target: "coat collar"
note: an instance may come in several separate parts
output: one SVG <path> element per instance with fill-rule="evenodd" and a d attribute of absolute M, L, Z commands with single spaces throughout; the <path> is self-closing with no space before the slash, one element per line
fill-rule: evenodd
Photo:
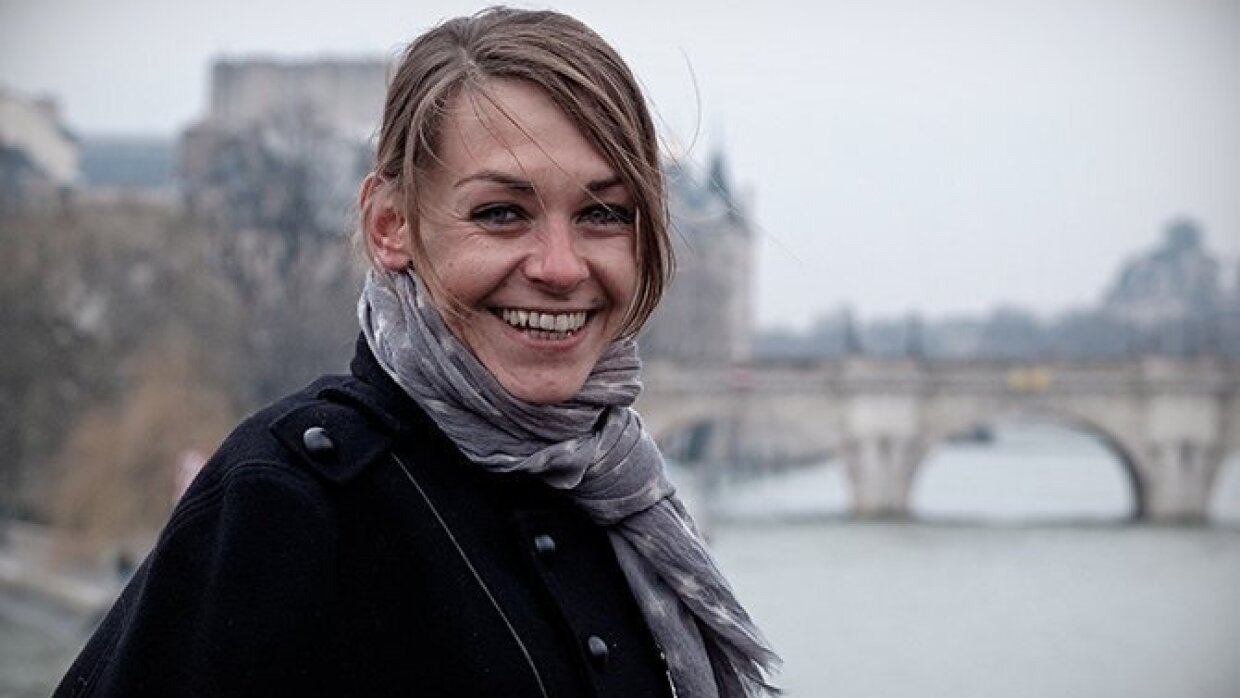
<path fill-rule="evenodd" d="M 384 371 L 372 354 L 363 337 L 359 337 L 355 356 L 351 364 L 352 375 L 323 377 L 310 386 L 289 410 L 283 412 L 270 425 L 270 430 L 299 462 L 331 482 L 342 483 L 354 478 L 392 450 L 394 440 L 413 433 L 438 433 L 430 419 Z"/>

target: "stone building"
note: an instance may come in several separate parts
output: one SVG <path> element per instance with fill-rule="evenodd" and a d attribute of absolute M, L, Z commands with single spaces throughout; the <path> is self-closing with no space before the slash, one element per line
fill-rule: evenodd
<path fill-rule="evenodd" d="M 1130 350 L 1177 355 L 1219 354 L 1234 357 L 1240 354 L 1240 295 L 1230 292 L 1222 275 L 1222 265 L 1206 246 L 1204 233 L 1196 223 L 1187 219 L 1179 219 L 1168 224 L 1161 244 L 1128 262 L 1122 269 L 1103 300 L 1102 314 L 1127 330 Z"/>
<path fill-rule="evenodd" d="M 748 204 L 733 188 L 723 153 L 713 153 L 705 172 L 699 172 L 686 160 L 673 161 L 666 166 L 672 234 L 678 269 L 670 289 L 640 339 L 641 353 L 646 358 L 693 362 L 724 363 L 747 360 L 751 354 L 753 229 L 747 214 Z"/>
<path fill-rule="evenodd" d="M 386 88 L 387 65 L 383 60 L 355 60 L 281 61 L 268 60 L 221 60 L 212 67 L 209 112 L 182 135 L 181 172 L 188 203 L 200 212 L 224 215 L 230 225 L 277 230 L 292 234 L 339 234 L 351 223 L 357 184 L 370 166 L 370 142 L 380 122 Z"/>
<path fill-rule="evenodd" d="M 80 176 L 78 142 L 65 126 L 56 102 L 46 98 L 31 98 L 0 89 L 0 208 L 7 210 L 42 207 L 58 202 L 60 192 L 77 184 Z"/>
<path fill-rule="evenodd" d="M 216 61 L 212 67 L 209 121 L 215 126 L 233 130 L 286 121 L 291 117 L 308 118 L 345 136 L 363 142 L 369 139 L 379 124 L 386 91 L 387 63 L 374 59 L 329 59 L 309 61 L 281 61 L 258 59 Z"/>
<path fill-rule="evenodd" d="M 1122 269 L 1104 299 L 1103 307 L 1109 313 L 1136 327 L 1147 328 L 1192 317 L 1208 316 L 1216 309 L 1223 297 L 1219 276 L 1220 264 L 1205 248 L 1202 231 L 1193 221 L 1180 218 L 1167 226 L 1160 246 L 1128 262 Z"/>

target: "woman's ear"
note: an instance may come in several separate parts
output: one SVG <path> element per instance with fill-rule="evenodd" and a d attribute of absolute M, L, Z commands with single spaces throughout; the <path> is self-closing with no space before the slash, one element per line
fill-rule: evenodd
<path fill-rule="evenodd" d="M 368 251 L 375 261 L 389 270 L 398 271 L 405 269 L 412 263 L 412 232 L 398 200 L 398 196 L 391 185 L 383 180 L 376 173 L 371 173 L 363 180 L 359 195 L 362 231 Z"/>

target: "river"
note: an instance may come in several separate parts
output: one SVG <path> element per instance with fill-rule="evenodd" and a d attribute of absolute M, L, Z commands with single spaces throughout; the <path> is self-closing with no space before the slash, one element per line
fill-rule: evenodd
<path fill-rule="evenodd" d="M 1033 425 L 999 431 L 993 444 L 948 444 L 932 455 L 918 477 L 913 497 L 915 521 L 860 523 L 845 518 L 847 494 L 838 464 L 830 463 L 764 480 L 733 483 L 708 498 L 694 493 L 690 477 L 683 476 L 689 498 L 713 503 L 704 519 L 721 564 L 786 661 L 778 681 L 792 697 L 1115 698 L 1237 698 L 1240 684 L 1240 461 L 1229 462 L 1215 497 L 1212 525 L 1191 527 L 1132 525 L 1123 521 L 1133 505 L 1127 481 L 1116 460 L 1097 443 L 1079 434 Z M 65 617 L 35 601 L 0 591 L 0 698 L 45 696 L 84 638 L 85 621 Z"/>
<path fill-rule="evenodd" d="M 955 698 L 1238 698 L 1240 689 L 1240 458 L 1226 463 L 1212 503 L 1212 525 L 1197 527 L 1134 525 L 1125 522 L 1133 507 L 1132 492 L 1118 460 L 1093 438 L 1045 425 L 1020 425 L 998 431 L 992 444 L 950 444 L 933 453 L 917 475 L 911 500 L 917 519 L 901 523 L 857 523 L 844 519 L 848 498 L 842 469 L 835 462 L 765 480 L 728 485 L 707 499 L 713 503 L 710 531 L 722 565 L 786 661 L 779 682 L 791 696 L 849 698 L 951 696 Z"/>
<path fill-rule="evenodd" d="M 1180 529 L 1120 526 L 863 524 L 845 525 L 806 522 L 724 527 L 715 536 L 720 562 L 784 658 L 786 667 L 778 682 L 793 696 L 873 697 L 1034 698 L 1236 698 L 1240 692 L 1240 531 L 1233 529 Z"/>

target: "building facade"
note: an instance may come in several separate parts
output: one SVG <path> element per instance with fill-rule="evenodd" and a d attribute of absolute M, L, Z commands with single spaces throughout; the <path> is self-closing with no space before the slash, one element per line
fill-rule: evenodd
<path fill-rule="evenodd" d="M 357 184 L 370 166 L 371 141 L 380 122 L 386 89 L 387 64 L 382 60 L 309 60 L 305 61 L 227 60 L 216 62 L 212 68 L 209 111 L 182 135 L 180 172 L 187 202 L 202 213 L 219 212 L 233 226 L 276 230 L 296 236 L 340 234 L 352 224 Z"/>
<path fill-rule="evenodd" d="M 61 192 L 77 184 L 80 174 L 78 142 L 64 124 L 57 104 L 51 99 L 28 97 L 0 89 L 0 206 L 5 210 L 37 208 L 57 202 Z"/>
<path fill-rule="evenodd" d="M 1202 230 L 1192 220 L 1180 219 L 1170 223 L 1165 230 L 1162 244 L 1126 263 L 1119 273 L 1104 299 L 1103 306 L 1107 312 L 1138 328 L 1149 328 L 1168 323 L 1181 322 L 1187 318 L 1209 316 L 1221 305 L 1224 295 L 1220 282 L 1220 263 L 1206 249 Z"/>
<path fill-rule="evenodd" d="M 734 190 L 723 153 L 713 153 L 704 172 L 686 160 L 670 161 L 666 168 L 669 196 L 670 230 L 677 261 L 677 272 L 663 300 L 640 339 L 641 352 L 645 358 L 685 362 L 728 363 L 746 360 L 751 356 L 754 229 L 748 215 L 748 202 Z"/>

